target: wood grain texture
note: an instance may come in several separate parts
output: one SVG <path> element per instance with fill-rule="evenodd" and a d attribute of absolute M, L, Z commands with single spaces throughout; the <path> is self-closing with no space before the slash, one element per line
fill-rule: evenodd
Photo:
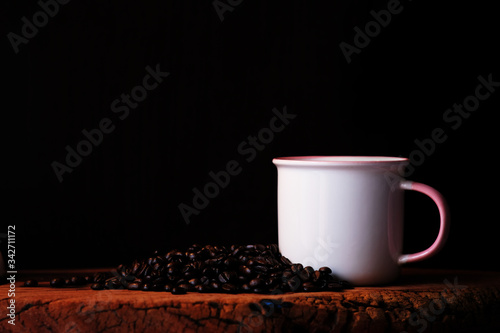
<path fill-rule="evenodd" d="M 55 289 L 49 288 L 46 282 L 35 288 L 23 287 L 21 282 L 17 282 L 15 295 L 16 313 L 15 326 L 9 324 L 6 309 L 9 303 L 8 285 L 0 286 L 0 331 L 7 332 L 334 332 L 500 332 L 500 272 L 444 271 L 413 269 L 405 269 L 397 284 L 377 287 L 360 287 L 342 292 L 292 293 L 280 295 L 230 294 L 207 294 L 189 293 L 185 295 L 174 295 L 164 292 L 150 292 L 119 290 L 93 291 L 87 287 Z M 271 300 L 275 305 L 267 307 L 262 304 L 262 300 Z M 44 272 L 31 272 L 31 276 L 44 277 Z"/>

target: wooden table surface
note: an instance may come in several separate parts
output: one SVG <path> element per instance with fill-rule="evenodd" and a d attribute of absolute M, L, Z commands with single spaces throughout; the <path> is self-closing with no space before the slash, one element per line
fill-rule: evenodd
<path fill-rule="evenodd" d="M 392 285 L 377 287 L 359 287 L 341 292 L 289 293 L 280 295 L 232 294 L 207 294 L 191 293 L 176 296 L 166 292 L 151 292 L 120 290 L 93 291 L 88 286 L 55 289 L 48 287 L 48 282 L 42 282 L 39 287 L 24 287 L 22 281 L 31 276 L 47 281 L 51 276 L 60 275 L 72 276 L 76 271 L 33 271 L 18 274 L 13 297 L 9 297 L 10 284 L 0 286 L 0 332 L 330 332 L 500 332 L 500 272 L 455 271 L 406 268 L 397 282 Z M 15 300 L 15 310 L 14 321 L 8 316 L 11 299 Z"/>

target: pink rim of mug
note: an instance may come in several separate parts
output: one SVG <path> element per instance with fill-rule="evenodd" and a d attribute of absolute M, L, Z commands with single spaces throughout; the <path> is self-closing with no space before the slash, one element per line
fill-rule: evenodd
<path fill-rule="evenodd" d="M 408 163 L 408 159 L 403 157 L 372 156 L 294 156 L 290 157 L 279 157 L 273 159 L 273 163 L 279 165 L 306 165 L 311 166 L 318 165 L 316 166 L 335 165 L 358 165 L 383 164 Z"/>

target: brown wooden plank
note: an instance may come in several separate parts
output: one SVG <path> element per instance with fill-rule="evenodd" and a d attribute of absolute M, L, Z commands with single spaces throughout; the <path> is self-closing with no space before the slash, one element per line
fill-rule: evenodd
<path fill-rule="evenodd" d="M 500 272 L 488 272 L 431 270 L 406 268 L 398 282 L 392 285 L 377 287 L 360 287 L 342 292 L 292 293 L 281 295 L 229 294 L 207 294 L 189 293 L 185 295 L 174 295 L 164 292 L 150 292 L 119 290 L 94 291 L 86 287 L 54 289 L 48 287 L 47 281 L 37 288 L 23 287 L 21 282 L 17 282 L 15 292 L 16 313 L 14 326 L 8 323 L 7 313 L 9 285 L 0 286 L 0 331 L 9 332 L 236 332 L 277 332 L 281 331 L 308 332 L 469 332 L 490 329 L 492 333 L 500 328 Z M 279 304 L 289 302 L 292 307 L 271 310 L 257 304 L 266 299 Z M 30 276 L 47 277 L 47 272 L 28 272 Z M 59 271 L 59 275 L 70 275 L 80 271 Z"/>

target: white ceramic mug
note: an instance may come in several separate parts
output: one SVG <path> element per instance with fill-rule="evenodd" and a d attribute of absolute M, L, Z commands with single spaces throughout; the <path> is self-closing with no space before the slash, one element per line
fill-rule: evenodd
<path fill-rule="evenodd" d="M 278 223 L 279 245 L 281 253 L 293 262 L 309 265 L 316 269 L 322 266 L 329 266 L 335 275 L 356 285 L 372 285 L 388 283 L 398 278 L 400 264 L 423 260 L 433 255 L 441 249 L 445 242 L 449 228 L 449 215 L 447 205 L 441 194 L 427 185 L 402 179 L 400 175 L 408 162 L 407 158 L 368 156 L 302 156 L 276 158 L 272 160 L 278 170 Z M 427 250 L 413 254 L 402 254 L 403 234 L 403 190 L 414 190 L 428 195 L 437 204 L 440 215 L 440 229 L 436 240 Z"/>

